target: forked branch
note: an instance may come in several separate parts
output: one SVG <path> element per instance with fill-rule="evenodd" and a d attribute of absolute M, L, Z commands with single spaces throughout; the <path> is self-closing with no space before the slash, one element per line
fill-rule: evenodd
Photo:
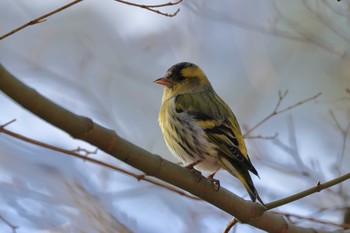
<path fill-rule="evenodd" d="M 265 117 L 249 129 L 243 136 L 248 138 L 252 131 L 253 131 L 271 118 L 276 115 L 290 110 L 305 103 L 315 99 L 319 97 L 322 93 L 320 92 L 315 95 L 305 99 L 297 102 L 285 108 L 281 109 L 280 110 L 280 106 L 285 97 L 286 97 L 288 93 L 287 89 L 285 92 L 279 92 L 279 98 L 275 107 L 272 112 Z"/>

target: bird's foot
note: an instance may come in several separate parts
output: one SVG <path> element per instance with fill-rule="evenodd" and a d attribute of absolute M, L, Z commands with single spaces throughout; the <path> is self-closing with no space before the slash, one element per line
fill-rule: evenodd
<path fill-rule="evenodd" d="M 195 166 L 202 162 L 204 160 L 201 159 L 196 161 L 195 161 L 185 166 L 185 168 L 189 169 L 190 170 L 195 170 L 194 167 Z"/>
<path fill-rule="evenodd" d="M 214 179 L 214 175 L 217 173 L 215 172 L 211 174 L 206 178 L 213 183 L 216 187 L 216 191 L 219 191 L 220 187 L 220 181 L 216 179 Z"/>
<path fill-rule="evenodd" d="M 195 175 L 202 176 L 202 173 L 199 171 L 193 168 L 189 170 L 191 171 L 191 172 L 195 174 Z"/>
<path fill-rule="evenodd" d="M 194 166 L 195 166 L 203 161 L 204 160 L 198 160 L 196 161 L 191 163 L 185 166 L 185 168 L 190 170 L 190 171 L 196 175 L 201 176 L 202 176 L 202 173 L 194 168 Z"/>

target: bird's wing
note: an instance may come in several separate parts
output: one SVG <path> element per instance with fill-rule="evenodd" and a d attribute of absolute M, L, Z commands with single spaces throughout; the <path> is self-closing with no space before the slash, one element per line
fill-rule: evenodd
<path fill-rule="evenodd" d="M 193 120 L 195 120 L 196 124 L 202 127 L 210 141 L 218 146 L 219 153 L 224 155 L 233 160 L 233 163 L 238 163 L 245 167 L 253 173 L 258 176 L 256 169 L 253 166 L 248 156 L 247 151 L 240 128 L 234 115 L 230 109 L 216 93 L 209 94 L 207 93 L 196 93 L 180 95 L 175 98 L 175 107 L 177 113 L 185 113 L 191 116 Z"/>

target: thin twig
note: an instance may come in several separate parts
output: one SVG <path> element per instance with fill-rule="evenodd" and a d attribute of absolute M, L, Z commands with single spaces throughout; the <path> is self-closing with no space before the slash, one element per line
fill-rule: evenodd
<path fill-rule="evenodd" d="M 342 148 L 341 152 L 338 157 L 337 159 L 337 163 L 340 165 L 341 165 L 345 154 L 345 150 L 347 145 L 347 141 L 350 131 L 350 123 L 349 121 L 346 127 L 342 127 L 339 122 L 335 115 L 334 114 L 332 110 L 328 111 L 330 112 L 331 117 L 334 122 L 336 126 L 336 129 L 341 133 L 342 139 Z"/>
<path fill-rule="evenodd" d="M 312 17 L 313 17 L 327 29 L 331 31 L 336 35 L 337 35 L 342 39 L 348 43 L 350 43 L 350 40 L 347 35 L 347 32 L 343 31 L 341 27 L 337 27 L 336 24 L 332 23 L 332 21 L 327 18 L 327 14 L 321 14 L 320 11 L 316 12 L 318 11 L 314 10 L 310 4 L 310 1 L 302 0 L 302 2 L 305 7 L 309 12 Z"/>
<path fill-rule="evenodd" d="M 234 216 L 228 223 L 225 228 L 224 227 L 223 233 L 229 233 L 229 232 L 233 226 L 235 226 L 238 222 L 238 221 Z"/>
<path fill-rule="evenodd" d="M 291 32 L 286 31 L 271 29 L 266 29 L 266 28 L 256 24 L 252 24 L 246 21 L 237 19 L 238 18 L 231 18 L 232 14 L 223 14 L 223 12 L 215 11 L 211 9 L 213 8 L 207 9 L 205 9 L 203 4 L 199 1 L 196 5 L 195 2 L 191 2 L 188 9 L 192 10 L 192 12 L 200 17 L 205 17 L 206 19 L 210 19 L 222 22 L 223 23 L 228 23 L 238 27 L 245 30 L 249 30 L 267 35 L 275 35 L 279 37 L 295 41 L 301 42 L 305 42 L 305 38 L 302 37 L 295 34 L 289 33 Z"/>
<path fill-rule="evenodd" d="M 17 120 L 15 119 L 12 120 L 0 126 L 0 129 L 2 129 L 15 122 Z"/>
<path fill-rule="evenodd" d="M 277 103 L 274 109 L 271 113 L 261 120 L 247 131 L 243 136 L 245 137 L 249 136 L 249 134 L 261 125 L 274 116 L 281 113 L 285 112 L 294 108 L 305 103 L 315 99 L 319 97 L 322 93 L 320 92 L 313 96 L 300 101 L 289 106 L 283 109 L 279 110 L 280 105 L 283 100 L 286 96 L 288 92 L 289 91 L 285 91 L 284 93 L 279 92 L 279 98 Z"/>
<path fill-rule="evenodd" d="M 337 129 L 341 132 L 344 133 L 342 128 L 339 122 L 335 116 L 332 110 L 329 110 L 330 115 L 335 124 Z"/>
<path fill-rule="evenodd" d="M 115 0 L 115 1 L 123 3 L 129 5 L 138 7 L 143 8 L 158 8 L 162 7 L 171 6 L 177 5 L 183 1 L 184 0 L 178 0 L 174 2 L 170 2 L 162 4 L 148 5 L 146 5 L 138 4 L 126 1 L 120 0 Z"/>
<path fill-rule="evenodd" d="M 29 138 L 24 136 L 5 129 L 3 124 L 1 127 L 0 125 L 0 132 L 26 142 L 46 148 L 55 151 L 70 155 L 102 166 L 107 167 L 133 177 L 137 179 L 138 181 L 143 180 L 160 187 L 167 189 L 171 191 L 187 197 L 194 200 L 201 200 L 201 199 L 192 195 L 188 194 L 169 185 L 161 183 L 147 177 L 143 174 L 139 174 L 139 175 L 110 164 L 104 162 L 99 160 L 81 155 L 71 150 L 68 150 L 64 149 L 45 143 Z"/>
<path fill-rule="evenodd" d="M 304 25 L 290 19 L 284 15 L 282 13 L 275 3 L 275 1 L 272 1 L 272 6 L 279 17 L 284 20 L 284 21 L 293 31 L 289 33 L 295 35 L 299 36 L 304 39 L 304 42 L 308 42 L 318 46 L 329 52 L 333 54 L 335 54 L 343 58 L 349 59 L 349 54 L 346 50 L 340 51 L 333 46 L 333 44 L 321 37 L 313 36 L 315 35 L 310 34 L 310 30 L 304 27 Z"/>
<path fill-rule="evenodd" d="M 0 35 L 0 40 L 1 40 L 11 35 L 16 33 L 21 30 L 29 26 L 44 22 L 46 21 L 48 17 L 61 11 L 78 3 L 84 0 L 76 0 L 52 11 L 39 17 L 28 22 L 20 26 L 1 36 Z M 116 1 L 125 4 L 133 6 L 142 8 L 168 17 L 175 17 L 180 10 L 181 9 L 177 9 L 174 13 L 165 13 L 158 10 L 152 9 L 155 8 L 170 6 L 176 5 L 182 2 L 184 0 L 178 0 L 174 2 L 170 2 L 162 4 L 154 5 L 143 5 L 121 0 L 114 0 Z"/>
<path fill-rule="evenodd" d="M 325 4 L 327 7 L 329 9 L 337 15 L 341 17 L 343 17 L 348 20 L 350 19 L 350 15 L 349 15 L 347 10 L 348 8 L 349 4 L 347 1 L 346 3 L 348 6 L 343 8 L 338 8 L 333 6 L 336 6 L 330 1 L 326 0 L 322 0 L 323 4 Z M 337 0 L 338 2 L 341 0 Z"/>
<path fill-rule="evenodd" d="M 349 121 L 346 127 L 342 127 L 340 123 L 336 117 L 332 110 L 331 110 L 329 111 L 332 119 L 334 121 L 336 130 L 340 132 L 342 138 L 341 149 L 340 153 L 338 153 L 337 157 L 333 165 L 334 170 L 333 168 L 332 170 L 336 172 L 335 173 L 336 175 L 340 175 L 342 173 L 341 168 L 342 167 L 345 155 L 345 152 L 347 145 L 348 138 L 350 130 L 350 123 Z M 344 190 L 343 191 L 343 186 L 341 183 L 339 186 L 338 192 L 339 194 L 343 194 Z M 345 197 L 347 196 L 342 196 Z"/>
<path fill-rule="evenodd" d="M 13 233 L 16 233 L 16 229 L 20 228 L 19 227 L 13 224 L 6 219 L 1 215 L 0 214 L 0 219 L 7 225 L 11 228 Z"/>
<path fill-rule="evenodd" d="M 312 171 L 303 163 L 299 150 L 299 146 L 298 146 L 294 123 L 292 118 L 291 115 L 288 119 L 288 132 L 289 146 L 284 143 L 278 138 L 277 138 L 272 142 L 278 147 L 283 150 L 293 158 L 297 166 L 296 166 L 300 172 L 303 176 L 311 177 L 311 175 Z"/>
<path fill-rule="evenodd" d="M 97 147 L 94 151 L 90 151 L 84 148 L 78 147 L 78 148 L 73 150 L 73 152 L 81 153 L 81 152 L 85 154 L 85 156 L 88 156 L 92 154 L 97 154 L 98 150 Z"/>
<path fill-rule="evenodd" d="M 319 192 L 325 189 L 340 183 L 348 179 L 350 179 L 350 172 L 342 176 L 340 176 L 330 181 L 326 182 L 322 184 L 319 182 L 313 187 L 303 191 L 290 196 L 273 202 L 269 203 L 265 205 L 267 210 L 273 209 L 278 207 L 295 201 L 310 195 L 314 193 Z"/>
<path fill-rule="evenodd" d="M 269 140 L 273 140 L 277 138 L 278 137 L 278 133 L 273 134 L 275 135 L 269 136 L 258 135 L 252 136 L 246 136 L 245 139 L 260 139 Z"/>
<path fill-rule="evenodd" d="M 114 1 L 122 3 L 128 5 L 141 8 L 144 9 L 169 17 L 173 17 L 177 15 L 177 14 L 180 10 L 181 9 L 177 9 L 174 13 L 165 13 L 158 10 L 152 9 L 154 8 L 158 8 L 162 7 L 171 6 L 177 5 L 183 1 L 184 0 L 178 0 L 174 2 L 170 2 L 162 4 L 152 5 L 146 5 L 134 3 L 122 0 L 114 0 Z"/>
<path fill-rule="evenodd" d="M 273 25 L 269 25 L 269 26 L 250 23 L 246 21 L 242 20 L 238 18 L 232 17 L 232 14 L 224 14 L 224 12 L 218 11 L 211 8 L 205 8 L 206 4 L 201 4 L 201 1 L 198 1 L 198 4 L 193 4 L 194 2 L 190 5 L 188 9 L 199 16 L 218 21 L 224 23 L 233 25 L 242 29 L 260 33 L 267 35 L 271 35 L 282 38 L 303 43 L 311 43 L 333 54 L 335 54 L 343 58 L 348 59 L 350 58 L 350 53 L 346 50 L 340 50 L 335 47 L 337 46 L 332 46 L 333 44 L 319 37 L 309 35 L 310 30 L 304 29 L 306 28 L 300 26 L 297 22 L 290 20 L 285 16 L 281 12 L 278 8 L 275 2 L 279 1 L 271 1 L 271 10 L 275 11 L 275 16 L 272 16 L 274 21 L 277 22 Z M 283 29 L 277 26 L 282 23 L 286 23 L 292 30 Z M 346 14 L 349 12 L 344 9 L 344 13 Z"/>
<path fill-rule="evenodd" d="M 306 220 L 323 224 L 336 226 L 338 227 L 342 227 L 344 229 L 350 229 L 350 224 L 340 224 L 328 221 L 316 219 L 312 217 L 308 217 L 296 214 L 293 214 L 284 212 L 276 211 L 271 211 L 276 214 L 281 214 L 289 218 L 290 217 L 294 217 L 300 219 Z"/>
<path fill-rule="evenodd" d="M 343 210 L 343 211 L 348 207 L 340 206 L 342 207 L 338 206 L 333 206 L 335 207 L 321 207 L 317 210 L 310 214 L 309 216 L 313 216 L 320 215 L 327 211 L 336 211 Z"/>
<path fill-rule="evenodd" d="M 63 6 L 57 9 L 39 17 L 26 23 L 19 27 L 14 29 L 11 31 L 1 36 L 0 35 L 0 40 L 1 40 L 23 29 L 29 26 L 33 25 L 46 21 L 48 17 L 61 11 L 82 1 L 83 0 L 76 0 Z"/>

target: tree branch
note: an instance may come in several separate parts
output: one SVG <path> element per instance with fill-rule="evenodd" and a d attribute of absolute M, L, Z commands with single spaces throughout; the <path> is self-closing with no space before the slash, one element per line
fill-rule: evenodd
<path fill-rule="evenodd" d="M 153 176 L 187 191 L 235 217 L 242 223 L 246 223 L 269 232 L 300 233 L 315 233 L 314 229 L 299 227 L 287 222 L 281 215 L 277 215 L 271 212 L 264 212 L 264 208 L 260 204 L 246 201 L 221 187 L 218 191 L 212 182 L 197 175 L 186 169 L 175 164 L 165 160 L 159 156 L 150 153 L 118 136 L 115 132 L 95 123 L 91 119 L 77 115 L 63 108 L 44 97 L 34 90 L 28 87 L 19 81 L 0 65 L 0 89 L 7 95 L 19 104 L 34 114 L 71 135 L 72 137 L 83 140 L 95 146 L 116 158 L 144 172 L 145 174 Z M 276 202 L 266 205 L 270 208 L 273 208 Z M 328 231 L 317 230 L 317 232 L 326 232 Z"/>
<path fill-rule="evenodd" d="M 7 225 L 11 228 L 13 233 L 16 233 L 16 231 L 19 227 L 13 224 L 6 219 L 1 215 L 0 214 L 0 219 Z"/>
<path fill-rule="evenodd" d="M 33 25 L 46 21 L 48 17 L 61 11 L 82 1 L 83 0 L 76 0 L 74 1 L 69 3 L 55 10 L 41 16 L 26 23 L 19 27 L 14 29 L 7 33 L 1 36 L 0 35 L 0 40 L 1 40 L 23 29 L 29 26 Z"/>
<path fill-rule="evenodd" d="M 350 229 L 350 224 L 342 223 L 340 224 L 328 221 L 317 219 L 312 217 L 308 217 L 297 214 L 277 211 L 272 211 L 277 214 L 281 214 L 287 217 L 288 218 L 294 217 L 295 218 L 305 220 L 312 222 L 319 223 L 326 225 L 330 225 L 343 228 L 346 229 Z"/>
<path fill-rule="evenodd" d="M 163 188 L 167 189 L 171 191 L 187 197 L 194 200 L 202 200 L 197 197 L 190 195 L 167 184 L 161 183 L 149 178 L 142 174 L 137 174 L 118 167 L 104 162 L 93 158 L 85 156 L 96 152 L 89 152 L 84 149 L 79 148 L 73 151 L 64 149 L 35 140 L 5 129 L 5 126 L 9 125 L 14 120 L 0 126 L 0 133 L 3 133 L 7 135 L 26 142 L 48 149 L 58 152 L 73 156 L 90 162 L 96 164 L 103 166 L 135 178 L 139 181 L 142 180 Z M 83 151 L 87 155 L 82 155 L 75 151 Z"/>
<path fill-rule="evenodd" d="M 84 0 L 76 0 L 74 1 L 69 3 L 48 13 L 43 15 L 28 22 L 20 26 L 1 36 L 0 37 L 0 41 L 5 38 L 16 33 L 21 30 L 29 26 L 37 24 L 46 21 L 48 17 L 53 15 L 70 7 Z M 174 2 L 170 2 L 162 4 L 154 5 L 146 5 L 138 4 L 122 0 L 114 0 L 117 2 L 128 5 L 145 9 L 161 15 L 169 17 L 175 17 L 180 10 L 181 9 L 177 9 L 174 13 L 165 13 L 161 11 L 153 9 L 153 8 L 157 8 L 176 5 L 182 2 L 184 0 L 178 0 Z"/>
<path fill-rule="evenodd" d="M 304 197 L 308 196 L 314 193 L 319 192 L 325 189 L 340 183 L 348 179 L 350 179 L 350 172 L 346 174 L 329 181 L 322 184 L 319 182 L 313 187 L 303 191 L 290 196 L 273 202 L 269 203 L 265 205 L 268 211 L 269 210 L 287 204 L 300 199 Z"/>
<path fill-rule="evenodd" d="M 229 232 L 233 226 L 234 227 L 238 222 L 238 221 L 234 216 L 229 222 L 224 229 L 222 233 L 229 233 Z"/>
<path fill-rule="evenodd" d="M 322 93 L 320 92 L 315 95 L 300 101 L 293 104 L 283 109 L 279 109 L 280 106 L 285 97 L 286 97 L 288 93 L 287 89 L 284 93 L 279 92 L 279 98 L 275 107 L 273 111 L 268 115 L 253 126 L 242 136 L 246 137 L 244 138 L 249 137 L 250 133 L 271 118 L 276 115 L 290 110 L 305 103 L 315 99 L 319 97 Z"/>
<path fill-rule="evenodd" d="M 115 0 L 113 1 L 119 2 L 124 4 L 129 5 L 136 7 L 137 7 L 151 11 L 155 13 L 163 15 L 163 16 L 172 17 L 176 16 L 177 14 L 180 10 L 179 8 L 173 13 L 165 13 L 158 10 L 152 8 L 158 8 L 162 7 L 171 6 L 177 5 L 183 1 L 184 0 L 178 0 L 174 2 L 170 2 L 162 4 L 153 5 L 149 5 L 137 4 L 135 3 L 122 0 Z"/>

